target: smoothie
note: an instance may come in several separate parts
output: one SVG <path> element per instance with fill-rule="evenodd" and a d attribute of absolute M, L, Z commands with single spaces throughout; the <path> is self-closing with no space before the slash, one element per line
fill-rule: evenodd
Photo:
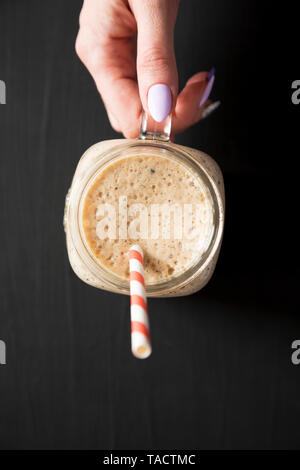
<path fill-rule="evenodd" d="M 167 280 L 182 273 L 201 258 L 210 245 L 214 232 L 214 211 L 212 198 L 207 187 L 198 174 L 182 163 L 164 156 L 142 154 L 138 156 L 121 157 L 102 169 L 87 189 L 83 203 L 82 214 L 82 227 L 86 243 L 93 256 L 105 269 L 124 279 L 129 278 L 128 248 L 138 242 L 144 253 L 145 278 L 147 283 L 154 284 Z"/>

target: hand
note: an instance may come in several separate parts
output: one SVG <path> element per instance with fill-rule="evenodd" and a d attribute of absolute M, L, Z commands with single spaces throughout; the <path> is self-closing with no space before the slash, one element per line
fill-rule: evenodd
<path fill-rule="evenodd" d="M 204 109 L 209 103 L 207 99 L 214 80 L 214 74 L 203 72 L 198 73 L 189 79 L 184 88 L 178 96 L 178 77 L 173 42 L 173 34 L 177 15 L 179 0 L 85 0 L 80 15 L 80 27 L 76 42 L 76 52 L 93 77 L 106 108 L 111 125 L 116 131 L 121 132 L 128 138 L 138 137 L 142 107 L 149 112 L 156 121 L 163 121 L 172 109 L 172 134 L 178 133 L 198 121 L 201 117 Z"/>

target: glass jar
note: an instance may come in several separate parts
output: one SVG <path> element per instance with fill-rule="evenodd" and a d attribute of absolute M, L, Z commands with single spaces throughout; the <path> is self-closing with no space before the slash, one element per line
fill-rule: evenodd
<path fill-rule="evenodd" d="M 151 297 L 172 297 L 192 294 L 206 285 L 213 273 L 221 246 L 224 223 L 224 188 L 222 175 L 218 166 L 212 158 L 201 151 L 171 143 L 169 139 L 171 127 L 171 120 L 170 116 L 162 123 L 157 123 L 143 112 L 140 137 L 136 139 L 122 139 L 99 142 L 91 147 L 84 153 L 79 162 L 73 178 L 72 184 L 67 195 L 64 216 L 64 226 L 66 234 L 67 247 L 70 263 L 77 276 L 85 282 L 95 287 L 117 293 L 130 295 L 129 280 L 120 277 L 104 267 L 91 251 L 85 238 L 82 221 L 83 202 L 88 189 L 99 173 L 109 164 L 125 156 L 146 155 L 165 156 L 182 164 L 200 177 L 211 197 L 213 212 L 213 232 L 210 242 L 202 256 L 183 272 L 169 279 L 151 283 L 146 285 L 147 295 Z"/>

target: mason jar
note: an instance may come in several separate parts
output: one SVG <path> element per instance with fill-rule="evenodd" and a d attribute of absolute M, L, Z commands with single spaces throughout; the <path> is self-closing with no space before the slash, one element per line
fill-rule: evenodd
<path fill-rule="evenodd" d="M 171 122 L 170 116 L 162 123 L 157 123 L 144 112 L 142 118 L 140 137 L 136 139 L 119 139 L 100 142 L 92 146 L 84 153 L 79 162 L 66 198 L 64 217 L 64 224 L 69 260 L 74 271 L 81 280 L 97 288 L 126 295 L 130 295 L 129 280 L 114 273 L 100 262 L 87 243 L 82 220 L 85 196 L 98 175 L 108 166 L 121 159 L 137 156 L 153 155 L 156 157 L 167 158 L 182 165 L 190 171 L 201 180 L 201 184 L 210 198 L 212 209 L 212 228 L 210 238 L 204 252 L 189 265 L 186 270 L 171 277 L 150 282 L 146 282 L 146 292 L 149 297 L 171 297 L 189 295 L 199 290 L 205 286 L 213 274 L 221 246 L 224 223 L 224 186 L 221 172 L 215 161 L 208 155 L 198 150 L 175 144 L 170 142 Z M 139 241 L 133 239 L 133 244 Z"/>

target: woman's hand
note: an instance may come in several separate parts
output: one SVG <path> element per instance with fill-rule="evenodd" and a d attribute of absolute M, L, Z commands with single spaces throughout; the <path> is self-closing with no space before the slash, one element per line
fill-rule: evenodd
<path fill-rule="evenodd" d="M 173 112 L 172 125 L 172 133 L 178 133 L 196 122 L 201 118 L 204 108 L 209 104 L 207 100 L 214 81 L 214 73 L 200 72 L 189 79 L 185 87 L 177 97 L 178 81 L 173 41 L 173 34 L 178 8 L 179 0 L 85 0 L 80 15 L 80 27 L 76 42 L 76 52 L 93 77 L 106 108 L 111 124 L 116 131 L 121 132 L 128 138 L 137 137 L 139 133 L 140 119 L 142 107 L 149 112 L 156 121 L 163 121 L 172 109 Z"/>

